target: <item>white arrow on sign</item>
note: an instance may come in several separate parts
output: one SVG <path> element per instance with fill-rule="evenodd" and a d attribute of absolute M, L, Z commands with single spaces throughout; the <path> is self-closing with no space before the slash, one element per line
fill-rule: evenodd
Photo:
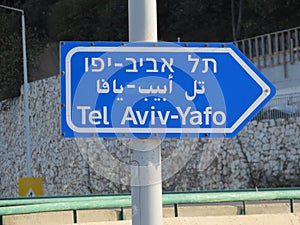
<path fill-rule="evenodd" d="M 29 197 L 35 197 L 36 196 L 33 190 L 31 189 L 33 188 L 30 188 L 27 193 L 26 196 Z"/>

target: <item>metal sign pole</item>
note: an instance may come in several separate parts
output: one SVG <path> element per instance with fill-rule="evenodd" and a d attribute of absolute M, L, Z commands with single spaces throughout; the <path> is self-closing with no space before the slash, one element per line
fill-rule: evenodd
<path fill-rule="evenodd" d="M 162 225 L 162 192 L 161 169 L 161 152 L 160 139 L 131 139 L 131 145 L 133 150 L 132 155 L 131 184 L 132 198 L 132 225 Z M 129 12 L 129 41 L 134 42 L 144 41 L 147 42 L 157 42 L 157 23 L 156 0 L 129 0 L 128 4 Z"/>
<path fill-rule="evenodd" d="M 24 99 L 25 115 L 25 119 L 26 139 L 26 148 L 27 168 L 27 177 L 32 177 L 31 160 L 31 147 L 30 132 L 29 113 L 29 109 L 28 105 L 29 105 L 28 89 L 27 64 L 26 47 L 25 28 L 25 18 L 24 11 L 22 11 L 22 42 L 23 56 L 23 60 L 24 80 Z"/>
<path fill-rule="evenodd" d="M 149 42 L 157 42 L 157 19 L 156 0 L 127 0 L 129 1 L 128 5 L 129 15 L 129 41 L 134 42 L 142 41 Z"/>
<path fill-rule="evenodd" d="M 32 177 L 31 160 L 31 148 L 30 131 L 29 114 L 29 110 L 28 103 L 29 105 L 28 88 L 28 84 L 27 65 L 26 46 L 25 25 L 25 15 L 24 10 L 12 7 L 9 7 L 4 5 L 0 5 L 0 8 L 2 8 L 14 11 L 21 13 L 22 33 L 22 42 L 23 62 L 23 68 L 24 88 L 24 100 L 25 116 L 24 114 L 25 120 L 25 125 L 26 145 L 26 149 L 27 169 L 27 177 Z"/>
<path fill-rule="evenodd" d="M 131 144 L 133 149 L 132 156 L 131 179 L 132 211 L 132 225 L 162 225 L 162 193 L 161 170 L 161 152 L 160 139 L 132 139 Z"/>

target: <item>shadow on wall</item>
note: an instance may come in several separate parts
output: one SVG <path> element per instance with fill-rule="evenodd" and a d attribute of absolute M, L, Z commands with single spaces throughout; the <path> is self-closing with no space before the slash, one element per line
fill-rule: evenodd
<path fill-rule="evenodd" d="M 33 68 L 29 68 L 29 80 L 30 82 L 43 79 L 46 78 L 59 74 L 59 43 L 50 43 L 52 44 L 47 44 L 47 45 L 44 50 L 40 55 L 37 60 Z"/>
<path fill-rule="evenodd" d="M 53 76 L 59 74 L 59 51 L 58 47 L 59 43 L 46 44 L 43 52 L 38 57 L 32 68 L 31 65 L 28 69 L 28 78 L 29 82 L 39 80 Z M 14 73 L 13 75 L 5 74 L 0 74 L 0 101 L 6 99 L 12 98 L 20 96 L 20 89 L 23 82 L 23 74 Z"/>

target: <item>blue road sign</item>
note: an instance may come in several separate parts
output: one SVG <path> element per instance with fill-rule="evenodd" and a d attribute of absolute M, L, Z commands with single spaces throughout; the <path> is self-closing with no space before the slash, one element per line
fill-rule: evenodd
<path fill-rule="evenodd" d="M 231 43 L 222 44 L 218 43 L 131 43 L 109 42 L 60 42 L 61 81 L 61 101 L 62 105 L 61 118 L 62 134 L 66 137 L 106 137 L 147 138 L 178 137 L 234 137 L 276 93 L 275 88 L 251 62 Z"/>

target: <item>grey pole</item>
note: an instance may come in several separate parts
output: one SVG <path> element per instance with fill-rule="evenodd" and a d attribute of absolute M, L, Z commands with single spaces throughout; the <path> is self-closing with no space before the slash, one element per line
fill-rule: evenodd
<path fill-rule="evenodd" d="M 131 148 L 133 149 L 132 156 L 131 178 L 132 212 L 132 225 L 162 225 L 162 189 L 161 166 L 161 139 L 131 139 Z M 157 19 L 156 0 L 129 0 L 128 4 L 129 14 L 129 41 L 134 42 L 146 41 L 147 42 L 157 42 Z"/>
<path fill-rule="evenodd" d="M 27 65 L 26 45 L 25 28 L 25 19 L 24 10 L 22 13 L 22 42 L 23 56 L 23 60 L 24 80 L 24 99 L 25 115 L 25 119 L 26 139 L 26 149 L 27 169 L 27 177 L 32 177 L 31 164 L 31 147 L 30 132 L 29 115 L 29 111 L 28 104 L 29 106 L 28 93 L 28 84 Z"/>
<path fill-rule="evenodd" d="M 162 225 L 162 189 L 161 166 L 161 145 L 160 147 L 161 139 L 131 139 L 131 147 L 133 150 L 132 155 L 131 178 L 132 211 L 132 225 Z"/>
<path fill-rule="evenodd" d="M 138 42 L 144 41 L 153 42 L 157 42 L 157 17 L 156 0 L 128 0 L 128 6 L 129 14 L 128 12 L 129 20 L 129 41 L 133 42 L 137 41 Z"/>
<path fill-rule="evenodd" d="M 0 5 L 1 8 L 4 8 L 9 10 L 16 11 L 21 13 L 22 31 L 22 40 L 23 60 L 23 67 L 24 91 L 24 95 L 25 121 L 25 125 L 26 145 L 26 150 L 27 170 L 27 177 L 32 177 L 31 164 L 31 146 L 30 133 L 29 114 L 28 103 L 29 105 L 28 94 L 28 84 L 27 65 L 26 46 L 25 25 L 25 19 L 24 10 L 6 6 L 4 5 Z"/>

